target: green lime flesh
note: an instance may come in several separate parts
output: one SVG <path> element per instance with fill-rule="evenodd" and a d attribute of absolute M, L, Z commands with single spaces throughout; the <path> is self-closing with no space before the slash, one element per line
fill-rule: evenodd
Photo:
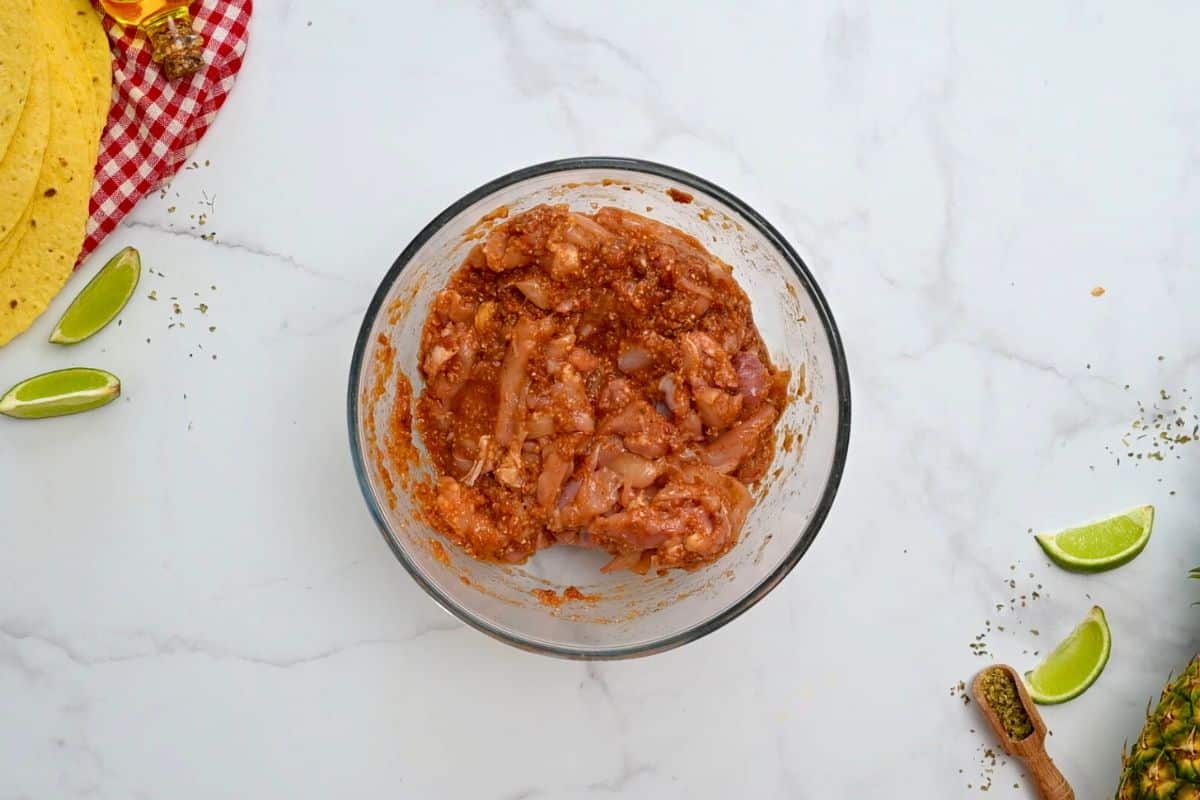
<path fill-rule="evenodd" d="M 73 344 L 86 340 L 109 324 L 123 309 L 135 290 L 140 277 L 140 256 L 137 250 L 131 247 L 125 247 L 107 262 L 72 302 L 58 322 L 50 337 L 50 342 L 60 344 Z"/>
<path fill-rule="evenodd" d="M 120 395 L 120 383 L 117 377 L 103 370 L 77 367 L 50 372 L 29 378 L 15 385 L 0 397 L 0 414 L 19 419 L 38 419 L 78 413 L 98 408 L 109 403 Z"/>

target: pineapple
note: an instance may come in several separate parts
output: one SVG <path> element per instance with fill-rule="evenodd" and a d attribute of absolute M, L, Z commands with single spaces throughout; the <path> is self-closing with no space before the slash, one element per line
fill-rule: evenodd
<path fill-rule="evenodd" d="M 1178 678 L 1167 685 L 1157 706 L 1148 716 L 1145 726 L 1131 750 L 1124 757 L 1124 766 L 1116 800 L 1200 800 L 1200 655 L 1196 655 Z M 1200 567 L 1192 571 L 1191 577 L 1200 579 Z"/>

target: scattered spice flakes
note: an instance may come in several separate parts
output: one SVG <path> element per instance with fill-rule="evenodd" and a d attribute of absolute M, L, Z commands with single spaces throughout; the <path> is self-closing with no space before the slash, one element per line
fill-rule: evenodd
<path fill-rule="evenodd" d="M 1135 467 L 1142 461 L 1164 462 L 1167 456 L 1180 447 L 1196 442 L 1200 436 L 1200 416 L 1190 410 L 1187 402 L 1176 402 L 1173 395 L 1165 389 L 1159 389 L 1155 400 L 1148 406 L 1140 400 L 1136 401 L 1137 415 L 1129 424 L 1128 430 L 1120 439 L 1126 458 L 1132 459 Z M 1191 394 L 1186 387 L 1179 391 L 1183 401 L 1187 401 Z M 1106 446 L 1105 450 L 1112 454 L 1112 449 Z M 1181 459 L 1177 453 L 1174 458 Z M 1118 456 L 1117 465 L 1121 464 Z"/>
<path fill-rule="evenodd" d="M 988 792 L 993 784 L 993 777 L 997 771 L 1007 765 L 1008 761 L 999 757 L 994 748 L 982 744 L 977 747 L 976 751 L 979 755 L 978 765 L 979 775 L 978 784 L 972 783 L 965 784 L 968 789 L 977 789 L 982 792 Z M 975 729 L 970 729 L 971 734 L 976 733 Z M 964 771 L 959 769 L 960 775 Z"/>
<path fill-rule="evenodd" d="M 1019 574 L 1028 576 L 1029 584 L 1022 585 L 1024 578 L 1012 577 L 1002 578 L 1003 585 L 1010 590 L 1007 602 L 994 602 L 994 609 L 997 614 L 1015 614 L 1021 609 L 1029 608 L 1032 603 L 1049 598 L 1042 584 L 1037 582 L 1035 572 L 1022 568 Z M 1017 634 L 1016 628 L 1024 624 L 1019 618 L 1014 618 L 1007 625 L 997 622 L 994 626 L 991 619 L 985 620 L 983 629 L 967 646 L 975 656 L 992 656 L 992 650 L 988 637 L 993 634 L 1005 634 L 1012 636 Z M 1018 563 L 1010 564 L 1010 573 L 1018 573 Z"/>
<path fill-rule="evenodd" d="M 1090 292 L 1092 297 L 1099 297 L 1103 296 L 1106 292 L 1105 288 L 1101 286 L 1097 285 Z"/>
<path fill-rule="evenodd" d="M 170 304 L 166 330 L 185 329 L 187 324 L 184 318 L 186 310 L 181 301 L 180 295 L 187 295 L 186 290 L 178 295 L 171 295 L 166 299 Z M 207 315 L 210 309 L 209 305 L 202 296 L 202 291 L 192 291 L 191 296 L 199 300 L 192 310 Z M 149 274 L 165 278 L 165 274 L 152 268 L 148 270 Z M 159 298 L 156 290 L 151 290 L 147 297 L 152 300 L 158 300 Z M 210 334 L 216 331 L 216 325 L 207 325 Z M 217 290 L 215 285 L 210 285 L 212 290 Z M 197 347 L 203 350 L 202 345 L 196 343 Z M 194 354 L 189 352 L 188 357 L 193 358 Z M 212 360 L 216 360 L 215 354 Z"/>

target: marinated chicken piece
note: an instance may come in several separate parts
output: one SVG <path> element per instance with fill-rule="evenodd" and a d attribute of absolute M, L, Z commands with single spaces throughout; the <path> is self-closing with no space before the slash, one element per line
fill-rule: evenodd
<path fill-rule="evenodd" d="M 579 347 L 572 349 L 568 356 L 568 360 L 571 365 L 581 373 L 585 374 L 593 372 L 600 364 L 599 359 L 588 351 Z"/>
<path fill-rule="evenodd" d="M 602 445 L 597 443 L 574 479 L 569 501 L 562 505 L 561 500 L 567 494 L 560 495 L 560 506 L 557 512 L 557 522 L 561 527 L 575 528 L 582 527 L 599 515 L 609 512 L 616 506 L 622 483 L 620 477 L 607 467 L 599 465 L 599 459 Z"/>
<path fill-rule="evenodd" d="M 737 420 L 742 408 L 744 398 L 739 394 L 731 394 L 711 386 L 700 386 L 693 391 L 697 408 L 704 425 L 719 431 L 724 430 Z"/>
<path fill-rule="evenodd" d="M 774 455 L 774 426 L 787 401 L 788 374 L 772 365 L 753 322 L 748 301 L 727 266 L 686 233 L 629 212 L 608 207 L 588 216 L 563 206 L 540 206 L 499 222 L 434 299 L 420 341 L 419 364 L 425 383 L 414 418 L 440 479 L 427 497 L 429 518 L 441 532 L 476 558 L 515 563 L 554 543 L 600 547 L 614 556 L 605 570 L 692 569 L 714 561 L 736 544 L 751 500 L 747 485 L 763 477 Z"/>
<path fill-rule="evenodd" d="M 601 422 L 598 431 L 602 434 L 616 434 L 622 437 L 625 447 L 632 452 L 647 458 L 660 458 L 668 452 L 674 430 L 664 417 L 647 401 L 638 399 L 632 401 L 620 411 L 605 417 Z"/>
<path fill-rule="evenodd" d="M 593 251 L 602 245 L 612 241 L 615 237 L 614 233 L 588 216 L 576 213 L 567 213 L 565 223 L 552 234 L 552 240 L 558 235 L 564 241 L 578 248 L 588 251 Z"/>
<path fill-rule="evenodd" d="M 605 384 L 598 397 L 597 407 L 603 414 L 613 414 L 625 408 L 639 398 L 631 382 L 622 378 L 616 378 Z"/>
<path fill-rule="evenodd" d="M 518 290 L 531 303 L 541 309 L 549 311 L 554 309 L 558 302 L 553 286 L 547 281 L 536 278 L 525 278 L 514 282 L 512 286 Z"/>
<path fill-rule="evenodd" d="M 651 242 L 673 248 L 676 256 L 685 256 L 707 262 L 713 258 L 695 238 L 688 235 L 677 229 L 646 217 L 621 209 L 607 207 L 599 210 L 595 216 L 596 222 L 607 229 L 633 236 L 645 242 Z"/>
<path fill-rule="evenodd" d="M 651 487 L 666 468 L 665 464 L 661 461 L 647 459 L 630 452 L 620 452 L 606 465 L 620 478 L 625 486 L 636 489 Z"/>
<path fill-rule="evenodd" d="M 587 528 L 594 541 L 607 543 L 619 551 L 642 553 L 653 548 L 652 566 L 656 568 L 680 567 L 707 562 L 729 549 L 736 541 L 753 500 L 742 482 L 701 467 L 691 467 L 679 471 L 645 506 L 608 515 L 592 522 Z"/>
<path fill-rule="evenodd" d="M 498 384 L 498 411 L 495 434 L 497 444 L 508 447 L 519 436 L 518 428 L 523 420 L 525 394 L 529 384 L 528 363 L 534 350 L 550 329 L 545 320 L 537 321 L 523 316 L 514 325 L 510 345 L 500 369 Z"/>
<path fill-rule="evenodd" d="M 573 349 L 576 337 L 571 333 L 556 337 L 549 341 L 544 352 L 547 371 L 556 374 L 568 359 Z"/>
<path fill-rule="evenodd" d="M 539 476 L 536 489 L 536 498 L 538 505 L 547 510 L 553 509 L 556 505 L 561 491 L 564 484 L 574 468 L 573 459 L 562 455 L 554 446 L 546 448 L 542 461 L 542 470 Z"/>
<path fill-rule="evenodd" d="M 738 376 L 732 364 L 729 354 L 708 334 L 697 331 L 680 336 L 682 355 L 682 373 L 691 386 L 715 386 L 728 389 L 736 388 L 738 384 Z"/>
<path fill-rule="evenodd" d="M 478 343 L 474 332 L 471 328 L 452 322 L 442 330 L 441 334 L 433 338 L 421 363 L 426 382 L 430 389 L 440 400 L 447 401 L 455 397 L 470 377 L 478 353 Z"/>
<path fill-rule="evenodd" d="M 476 306 L 456 291 L 447 289 L 435 297 L 431 309 L 436 313 L 442 313 L 454 322 L 461 323 L 469 323 L 474 321 Z"/>
<path fill-rule="evenodd" d="M 522 237 L 502 227 L 493 231 L 488 237 L 483 247 L 483 254 L 486 260 L 487 267 L 493 271 L 500 272 L 522 266 L 531 262 L 533 258 L 531 245 Z"/>
<path fill-rule="evenodd" d="M 650 366 L 654 360 L 648 350 L 639 344 L 629 344 L 620 354 L 618 358 L 618 367 L 623 373 L 631 374 Z"/>
<path fill-rule="evenodd" d="M 496 480 L 508 487 L 514 489 L 521 489 L 524 484 L 524 467 L 523 448 L 511 448 L 501 456 L 501 462 L 492 470 Z"/>
<path fill-rule="evenodd" d="M 490 333 L 495 326 L 498 304 L 493 301 L 485 301 L 478 306 L 474 315 L 473 322 L 475 328 L 478 333 Z"/>
<path fill-rule="evenodd" d="M 760 446 L 763 435 L 773 428 L 778 415 L 773 406 L 764 406 L 750 416 L 719 436 L 704 448 L 702 460 L 718 472 L 727 474 L 733 472 Z"/>
<path fill-rule="evenodd" d="M 475 557 L 497 560 L 510 542 L 501 532 L 483 509 L 485 505 L 484 498 L 472 490 L 464 487 L 453 478 L 443 477 L 438 480 L 435 509 L 447 526 L 444 532 L 457 544 L 461 546 Z"/>
<path fill-rule="evenodd" d="M 592 411 L 592 405 L 587 396 L 585 384 L 579 373 L 571 365 L 565 365 L 558 371 L 558 382 L 553 385 L 550 392 L 550 403 L 557 431 L 591 433 L 595 428 L 595 422 Z"/>
<path fill-rule="evenodd" d="M 493 450 L 491 446 L 492 436 L 480 436 L 477 459 L 471 464 L 466 474 L 462 479 L 462 483 L 469 487 L 473 485 L 484 472 L 492 469 Z"/>

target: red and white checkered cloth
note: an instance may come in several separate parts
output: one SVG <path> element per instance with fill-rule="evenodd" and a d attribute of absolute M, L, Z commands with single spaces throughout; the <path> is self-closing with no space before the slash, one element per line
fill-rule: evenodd
<path fill-rule="evenodd" d="M 166 182 L 183 166 L 232 89 L 246 52 L 252 0 L 193 0 L 191 8 L 196 30 L 205 38 L 204 67 L 192 77 L 171 83 L 151 57 L 152 48 L 145 34 L 104 17 L 104 23 L 113 51 L 113 89 L 112 104 L 101 143 L 81 261 L 90 254 L 142 197 Z"/>

